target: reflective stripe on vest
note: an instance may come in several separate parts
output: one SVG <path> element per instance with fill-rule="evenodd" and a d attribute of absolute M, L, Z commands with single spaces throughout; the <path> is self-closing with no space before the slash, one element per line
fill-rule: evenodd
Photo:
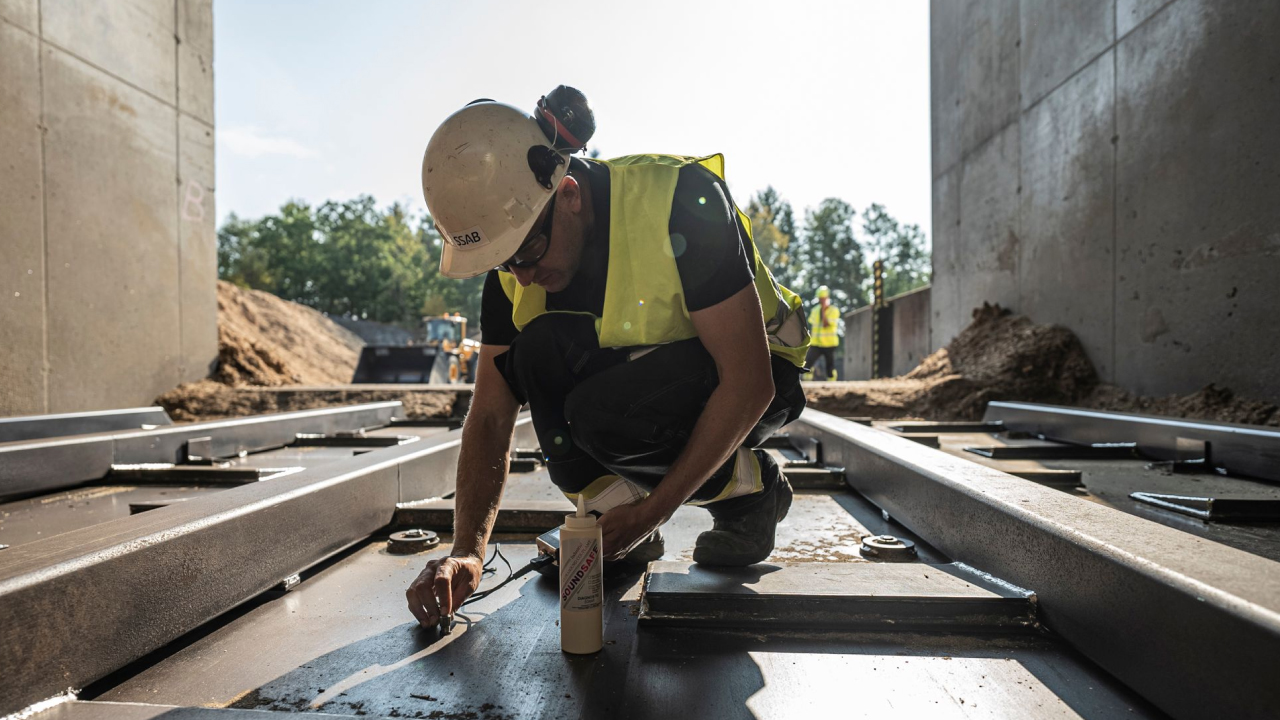
<path fill-rule="evenodd" d="M 809 319 L 810 332 L 813 347 L 837 347 L 839 343 L 838 329 L 840 318 L 840 311 L 832 305 L 828 305 L 826 311 L 826 317 L 829 324 L 823 326 L 819 321 L 820 304 L 811 309 Z"/>
<path fill-rule="evenodd" d="M 609 255 L 602 317 L 595 318 L 600 347 L 624 347 L 662 344 L 698 336 L 689 316 L 669 234 L 669 220 L 680 167 L 697 162 L 724 179 L 723 155 L 696 158 L 661 155 L 632 155 L 601 162 L 609 168 L 611 184 L 610 201 Z M 760 301 L 771 352 L 802 368 L 809 344 L 808 331 L 799 315 L 800 297 L 775 282 L 752 242 L 755 285 Z M 512 274 L 498 274 L 505 294 L 513 302 L 513 322 L 518 331 L 538 316 L 547 312 L 545 291 L 538 285 L 520 286 Z M 735 207 L 750 239 L 750 220 Z"/>

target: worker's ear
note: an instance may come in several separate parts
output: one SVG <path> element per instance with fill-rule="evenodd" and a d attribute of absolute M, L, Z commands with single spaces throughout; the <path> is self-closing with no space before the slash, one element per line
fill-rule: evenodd
<path fill-rule="evenodd" d="M 581 212 L 583 199 L 581 186 L 576 178 L 567 174 L 561 180 L 556 199 L 557 205 L 566 209 L 576 215 Z"/>

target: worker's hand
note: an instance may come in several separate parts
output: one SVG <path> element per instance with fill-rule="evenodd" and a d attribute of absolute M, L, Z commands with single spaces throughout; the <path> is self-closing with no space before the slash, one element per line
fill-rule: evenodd
<path fill-rule="evenodd" d="M 406 593 L 410 611 L 423 627 L 436 628 L 441 617 L 451 615 L 456 612 L 464 600 L 478 588 L 483 574 L 483 561 L 477 556 L 449 557 L 432 559 L 409 587 Z"/>
<path fill-rule="evenodd" d="M 598 521 L 602 532 L 603 553 L 606 560 L 618 560 L 625 556 L 629 551 L 646 538 L 666 520 L 667 514 L 658 512 L 656 506 L 647 499 L 632 504 L 617 506 L 605 512 Z"/>

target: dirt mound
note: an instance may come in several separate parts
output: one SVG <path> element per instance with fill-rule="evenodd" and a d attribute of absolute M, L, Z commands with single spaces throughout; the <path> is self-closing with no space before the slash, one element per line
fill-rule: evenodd
<path fill-rule="evenodd" d="M 1082 407 L 1103 410 L 1257 425 L 1280 426 L 1280 407 L 1274 404 L 1237 396 L 1233 391 L 1211 384 L 1192 394 L 1161 397 L 1145 397 L 1135 395 L 1115 386 L 1103 384 L 1099 386 L 1079 403 Z"/>
<path fill-rule="evenodd" d="M 1060 326 L 1036 324 L 995 305 L 986 305 L 973 311 L 973 322 L 946 347 L 925 358 L 918 367 L 903 377 L 859 382 L 807 384 L 806 391 L 810 407 L 835 414 L 883 419 L 980 420 L 988 402 L 1003 400 L 1079 406 L 1094 409 L 1251 424 L 1280 426 L 1280 409 L 1274 404 L 1238 397 L 1232 391 L 1211 385 L 1193 394 L 1158 398 L 1137 396 L 1115 386 L 1101 383 L 1082 345 L 1072 332 Z"/>
<path fill-rule="evenodd" d="M 357 335 L 333 322 L 314 309 L 284 300 L 263 291 L 244 289 L 220 280 L 217 287 L 219 318 L 219 361 L 213 379 L 226 385 L 278 386 L 292 384 L 326 385 L 351 382 L 363 343 Z"/>
<path fill-rule="evenodd" d="M 1057 404 L 1075 404 L 1098 384 L 1097 375 L 1082 345 L 1072 332 L 1060 326 L 1038 325 L 1024 316 L 1016 316 L 996 305 L 985 305 L 973 312 L 974 321 L 945 348 L 929 356 L 905 378 L 926 382 L 924 392 L 912 404 L 913 411 L 920 415 L 965 418 L 979 418 L 990 400 L 1011 400 Z"/>
<path fill-rule="evenodd" d="M 1078 339 L 1066 328 L 1036 324 L 995 305 L 986 305 L 973 311 L 974 321 L 947 346 L 926 357 L 918 367 L 903 377 L 880 380 L 822 385 L 806 389 L 812 407 L 828 412 L 883 418 L 925 417 L 936 420 L 979 419 L 990 400 L 1013 400 L 1073 405 L 1089 394 L 1097 384 L 1097 375 Z"/>
<path fill-rule="evenodd" d="M 350 383 L 364 342 L 356 335 L 315 310 L 262 291 L 244 289 L 223 281 L 217 282 L 219 346 L 218 364 L 209 379 L 182 385 L 155 400 L 178 423 L 392 400 L 401 400 L 410 419 L 452 416 L 457 393 L 385 390 L 370 391 L 350 388 L 327 390 L 286 391 L 277 388 L 293 385 L 324 386 Z"/>
<path fill-rule="evenodd" d="M 183 385 L 156 399 L 175 422 L 204 421 L 269 413 L 277 413 L 385 401 L 399 401 L 403 403 L 406 417 L 410 419 L 453 417 L 458 398 L 457 393 L 430 391 L 367 390 L 344 388 L 329 390 L 310 389 L 297 391 L 255 388 L 233 388 L 212 379 Z"/>

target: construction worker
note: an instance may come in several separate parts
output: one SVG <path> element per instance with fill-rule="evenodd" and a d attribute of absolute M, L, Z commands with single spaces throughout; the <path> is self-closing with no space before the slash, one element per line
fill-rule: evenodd
<path fill-rule="evenodd" d="M 840 331 L 841 311 L 830 303 L 830 290 L 825 284 L 816 289 L 817 303 L 810 311 L 808 320 L 810 331 L 811 345 L 805 365 L 812 370 L 805 375 L 805 379 L 836 380 L 838 376 L 835 360 L 835 350 L 840 344 Z"/>
<path fill-rule="evenodd" d="M 771 456 L 753 447 L 800 414 L 805 401 L 798 379 L 809 343 L 797 296 L 776 283 L 754 249 L 748 222 L 731 200 L 723 178 L 723 158 L 638 155 L 606 161 L 575 156 L 594 131 L 594 118 L 581 93 L 563 86 L 540 100 L 533 116 L 507 104 L 478 100 L 446 118 L 428 143 L 423 166 L 424 196 L 444 241 L 440 272 L 455 279 L 487 274 L 482 297 L 480 362 L 458 461 L 454 546 L 449 557 L 432 560 L 407 590 L 410 611 L 426 627 L 451 614 L 481 582 L 483 558 L 507 475 L 507 458 L 519 407 L 527 402 L 551 480 L 572 501 L 583 495 L 588 509 L 600 515 L 605 558 L 649 561 L 664 553 L 659 527 L 684 503 L 710 510 L 714 527 L 697 538 L 694 561 L 736 567 L 762 561 L 773 551 L 776 526 L 790 508 L 792 490 Z"/>

